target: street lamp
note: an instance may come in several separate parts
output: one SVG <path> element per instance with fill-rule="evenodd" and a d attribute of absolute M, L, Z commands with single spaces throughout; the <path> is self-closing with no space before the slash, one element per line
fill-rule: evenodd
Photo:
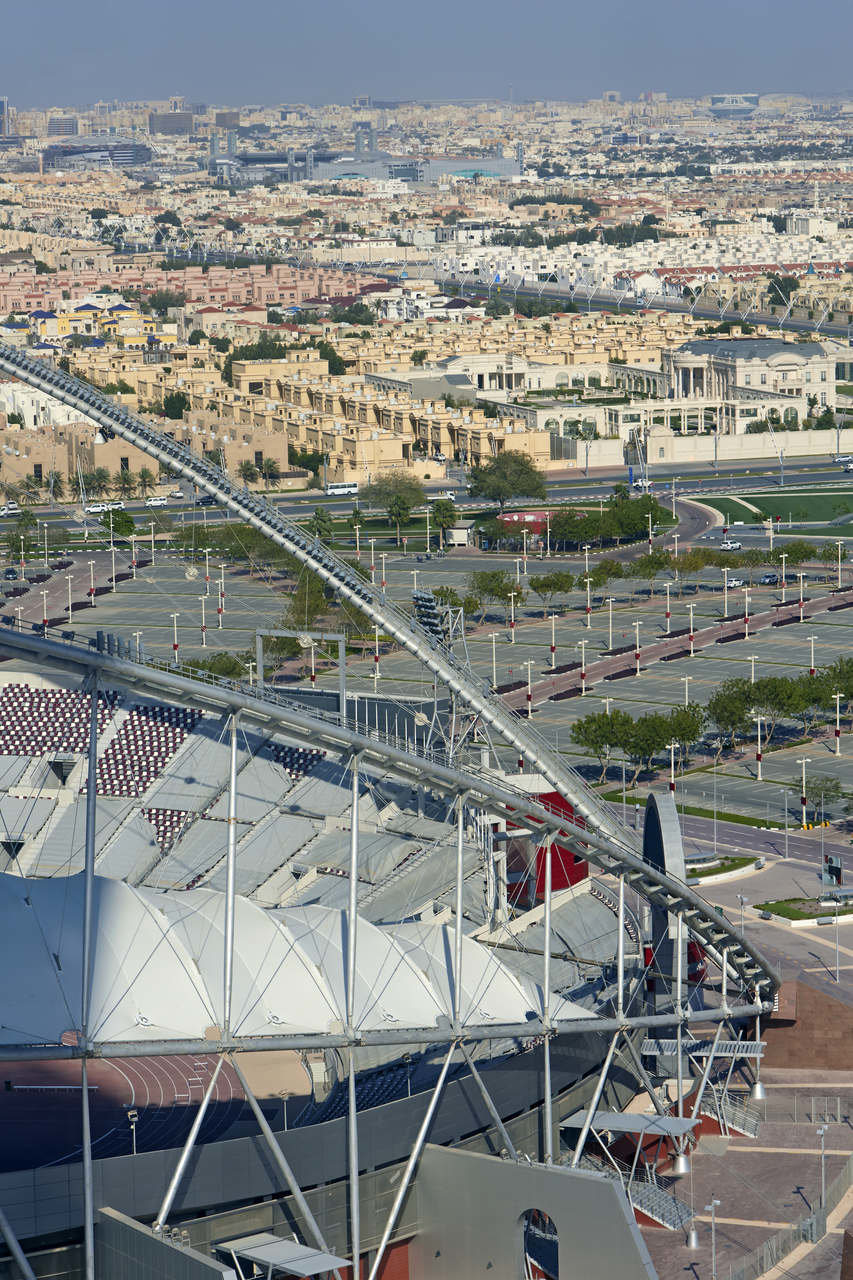
<path fill-rule="evenodd" d="M 497 687 L 496 666 L 496 641 L 498 633 L 490 633 L 490 637 L 492 645 L 492 688 L 494 691 Z"/>
<path fill-rule="evenodd" d="M 678 560 L 678 547 L 679 535 L 676 531 L 673 535 L 674 545 L 674 559 Z"/>
<path fill-rule="evenodd" d="M 521 566 L 522 562 L 521 558 L 515 558 L 516 578 L 516 584 L 520 586 L 521 578 Z"/>
<path fill-rule="evenodd" d="M 842 560 L 843 540 L 841 539 L 836 540 L 837 550 L 837 588 L 840 590 L 842 586 Z"/>
<path fill-rule="evenodd" d="M 550 647 L 551 663 L 552 671 L 555 667 L 556 663 L 555 620 L 556 622 L 555 615 L 552 614 L 550 619 L 551 623 L 551 643 Z"/>
<path fill-rule="evenodd" d="M 591 629 L 591 577 L 587 574 L 585 578 L 587 602 L 586 603 L 586 625 L 587 629 Z"/>
<path fill-rule="evenodd" d="M 92 607 L 95 607 L 95 596 L 94 573 L 94 566 L 95 562 L 93 560 L 89 560 L 88 562 L 90 570 L 90 585 L 89 589 L 90 603 Z"/>
<path fill-rule="evenodd" d="M 375 556 L 374 551 L 376 538 L 369 538 L 370 554 L 370 565 L 371 581 L 372 585 L 375 585 Z"/>
<path fill-rule="evenodd" d="M 694 656 L 694 642 L 695 638 L 694 625 L 694 616 L 695 602 L 689 602 L 687 606 L 689 614 L 689 633 L 690 657 Z"/>
<path fill-rule="evenodd" d="M 380 555 L 382 568 L 381 569 L 381 579 L 380 586 L 384 594 L 387 585 L 386 578 L 386 557 L 387 553 L 382 552 Z"/>
<path fill-rule="evenodd" d="M 222 621 L 225 610 L 225 581 L 224 579 L 225 565 L 221 564 L 219 567 L 220 571 L 219 594 L 219 603 L 217 607 L 218 623 L 218 629 L 222 629 Z"/>
<path fill-rule="evenodd" d="M 136 1134 L 136 1128 L 138 1120 L 138 1109 L 131 1108 L 126 1112 L 131 1131 L 132 1153 L 135 1157 L 137 1153 Z"/>
<path fill-rule="evenodd" d="M 740 905 L 740 931 L 742 935 L 744 931 L 744 907 L 748 904 L 749 900 L 745 896 L 737 892 L 736 897 Z"/>
<path fill-rule="evenodd" d="M 635 660 L 636 666 L 635 675 L 639 677 L 641 673 L 640 666 L 640 661 L 641 655 L 640 650 L 639 633 L 640 629 L 643 624 L 640 620 L 635 620 L 632 625 L 635 631 Z"/>
<path fill-rule="evenodd" d="M 68 587 L 68 621 L 70 626 L 72 618 L 72 576 L 70 573 L 66 575 L 66 579 Z"/>
<path fill-rule="evenodd" d="M 761 737 L 761 727 L 765 718 L 761 715 L 757 714 L 752 717 L 757 725 L 757 746 L 756 751 L 757 773 L 757 781 L 762 781 L 762 762 Z"/>
<path fill-rule="evenodd" d="M 534 665 L 534 659 L 527 659 L 524 664 L 527 668 L 527 689 L 526 696 L 527 718 L 532 718 L 532 665 Z"/>
<path fill-rule="evenodd" d="M 820 1166 L 821 1184 L 820 1201 L 821 1209 L 825 1208 L 826 1191 L 825 1180 L 825 1144 L 826 1126 L 821 1126 L 816 1131 L 816 1135 L 821 1139 Z"/>
<path fill-rule="evenodd" d="M 201 625 L 202 647 L 206 647 L 206 632 L 205 603 L 206 597 L 204 596 L 197 597 L 199 598 L 201 605 Z"/>
<path fill-rule="evenodd" d="M 151 542 L 151 568 L 154 568 L 155 562 L 154 553 L 155 555 L 155 525 L 154 521 L 149 522 Z"/>
<path fill-rule="evenodd" d="M 510 621 L 509 625 L 510 637 L 510 643 L 515 644 L 515 601 L 517 593 L 512 590 L 509 594 L 510 602 Z"/>
<path fill-rule="evenodd" d="M 210 552 L 210 548 L 204 548 L 205 564 L 205 593 L 208 597 L 210 594 L 210 565 L 209 560 Z"/>
<path fill-rule="evenodd" d="M 546 511 L 546 558 L 551 558 L 550 541 L 550 511 Z"/>
<path fill-rule="evenodd" d="M 749 655 L 749 659 L 751 666 L 750 684 L 754 685 L 755 681 L 755 664 L 759 655 L 752 654 L 754 655 Z"/>
<path fill-rule="evenodd" d="M 745 638 L 749 638 L 749 610 L 750 598 L 748 586 L 743 588 L 744 598 L 744 614 Z"/>
<path fill-rule="evenodd" d="M 810 652 L 809 675 L 813 678 L 816 672 L 815 663 L 815 650 L 814 648 L 817 637 L 813 635 L 808 638 L 810 645 Z"/>
<path fill-rule="evenodd" d="M 728 567 L 723 567 L 721 571 L 723 575 L 724 607 L 723 617 L 726 618 L 728 615 Z"/>
<path fill-rule="evenodd" d="M 41 593 L 43 601 L 43 615 L 42 617 L 43 633 L 46 637 L 48 627 L 47 604 L 47 597 L 48 593 L 46 589 L 43 589 Z"/>
<path fill-rule="evenodd" d="M 781 602 L 784 606 L 786 602 L 786 562 L 788 557 L 786 552 L 780 554 L 781 566 L 782 572 L 781 577 L 782 595 Z"/>
<path fill-rule="evenodd" d="M 806 818 L 807 814 L 806 779 L 806 765 L 811 762 L 811 758 L 801 758 L 795 762 L 801 766 L 802 771 L 801 802 L 802 828 L 806 830 L 807 824 Z"/>
<path fill-rule="evenodd" d="M 711 1280 L 718 1280 L 717 1272 L 716 1231 L 716 1209 L 721 1204 L 718 1199 L 712 1198 L 711 1203 L 705 1206 L 705 1212 L 711 1214 L 711 1252 L 712 1256 L 711 1263 L 712 1267 L 711 1274 Z"/>
<path fill-rule="evenodd" d="M 674 740 L 669 743 L 670 757 L 670 777 L 669 788 L 670 792 L 674 794 L 676 789 L 675 780 L 675 751 L 678 745 Z"/>
<path fill-rule="evenodd" d="M 835 754 L 840 756 L 840 742 L 841 738 L 840 719 L 840 703 L 842 696 L 841 692 L 837 692 L 832 696 L 835 703 L 835 711 L 836 715 L 835 722 Z"/>
<path fill-rule="evenodd" d="M 584 553 L 585 561 L 585 575 L 589 576 L 589 560 L 590 544 L 583 544 L 582 548 Z"/>
<path fill-rule="evenodd" d="M 21 552 L 20 550 L 20 568 L 22 579 L 25 575 L 25 568 L 24 545 L 24 537 L 23 533 L 20 537 Z"/>
<path fill-rule="evenodd" d="M 582 638 L 578 641 L 581 652 L 581 667 L 580 671 L 581 689 L 581 696 L 585 696 L 586 692 L 586 665 L 585 654 L 587 645 L 589 642 L 586 638 Z"/>
<path fill-rule="evenodd" d="M 689 684 L 694 677 L 687 675 L 680 678 L 685 687 L 684 696 L 684 706 L 689 707 Z"/>
<path fill-rule="evenodd" d="M 379 667 L 380 656 L 379 651 L 379 629 L 378 625 L 374 625 L 374 660 L 373 673 L 374 695 L 378 692 L 378 679 L 380 674 Z"/>
<path fill-rule="evenodd" d="M 172 646 L 173 650 L 173 662 L 176 667 L 178 664 L 178 655 L 179 649 L 177 629 L 177 618 L 180 616 L 179 613 L 174 613 L 170 615 L 173 622 L 173 642 Z"/>
<path fill-rule="evenodd" d="M 666 603 L 665 620 L 666 618 L 666 635 L 670 634 L 671 630 L 671 620 L 670 597 L 671 583 L 665 583 Z"/>
<path fill-rule="evenodd" d="M 796 576 L 797 576 L 799 583 L 799 619 L 801 623 L 804 621 L 803 614 L 804 599 L 803 596 L 803 586 L 805 575 L 804 571 L 799 571 Z"/>

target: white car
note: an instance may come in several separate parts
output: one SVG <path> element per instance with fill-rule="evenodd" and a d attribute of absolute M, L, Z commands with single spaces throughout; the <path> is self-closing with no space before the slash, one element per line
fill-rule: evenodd
<path fill-rule="evenodd" d="M 153 507 L 163 507 L 167 505 L 167 498 L 164 496 L 151 496 L 145 499 L 145 506 L 150 508 Z"/>
<path fill-rule="evenodd" d="M 844 467 L 845 472 L 853 472 L 853 460 L 849 461 Z"/>
<path fill-rule="evenodd" d="M 724 551 L 737 551 L 742 549 L 742 544 L 740 541 L 726 538 L 720 542 L 720 549 Z"/>
<path fill-rule="evenodd" d="M 177 488 L 170 491 L 169 497 L 176 499 L 183 499 L 185 496 L 184 492 L 179 488 Z"/>
<path fill-rule="evenodd" d="M 853 464 L 853 455 L 847 454 L 843 455 L 839 455 L 834 458 L 834 462 L 841 465 L 846 464 Z"/>
<path fill-rule="evenodd" d="M 728 579 L 728 589 L 735 589 L 745 587 L 745 579 L 736 577 Z"/>
<path fill-rule="evenodd" d="M 103 514 L 109 510 L 108 504 L 95 502 L 90 504 L 85 507 L 85 512 L 88 514 Z"/>

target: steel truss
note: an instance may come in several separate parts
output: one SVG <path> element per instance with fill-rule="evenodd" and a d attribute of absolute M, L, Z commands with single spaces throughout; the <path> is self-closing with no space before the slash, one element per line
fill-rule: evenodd
<path fill-rule="evenodd" d="M 447 749 L 412 751 L 388 734 L 350 729 L 345 717 L 294 705 L 266 690 L 219 679 L 191 679 L 164 664 L 114 656 L 70 638 L 42 637 L 11 629 L 0 634 L 0 649 L 75 671 L 95 692 L 98 682 L 156 693 L 175 702 L 213 708 L 231 716 L 231 759 L 223 972 L 225 1023 L 218 1041 L 183 1040 L 140 1043 L 92 1043 L 88 1037 L 96 789 L 91 779 L 87 802 L 83 1023 L 77 1046 L 23 1045 L 4 1047 L 5 1058 L 79 1057 L 84 1075 L 87 1058 L 214 1052 L 220 1065 L 226 1055 L 245 1050 L 345 1047 L 350 1050 L 349 1125 L 350 1232 L 353 1257 L 359 1257 L 358 1130 L 354 1101 L 354 1051 L 361 1045 L 444 1044 L 448 1050 L 372 1264 L 370 1280 L 377 1275 L 412 1179 L 454 1055 L 476 1040 L 544 1037 L 546 1161 L 553 1160 L 553 1121 L 550 1079 L 550 1041 L 555 1036 L 609 1032 L 610 1047 L 595 1089 L 597 1105 L 617 1044 L 632 1028 L 676 1028 L 679 1040 L 689 1023 L 713 1024 L 756 1016 L 770 1009 L 779 979 L 751 943 L 685 884 L 644 862 L 636 837 L 529 724 L 517 716 L 444 645 L 324 547 L 282 516 L 264 499 L 234 485 L 223 472 L 96 391 L 24 353 L 0 345 L 0 370 L 67 403 L 107 432 L 125 438 L 164 466 L 194 483 L 317 574 L 432 672 L 484 728 L 515 748 L 520 758 L 574 808 L 571 819 L 556 813 L 485 770 L 461 763 Z M 243 722 L 294 733 L 346 759 L 353 776 L 351 828 L 347 1022 L 340 1034 L 235 1038 L 228 1027 L 234 939 L 234 820 L 237 786 L 234 749 L 237 717 Z M 456 920 L 452 967 L 454 997 L 452 1022 L 442 1028 L 363 1032 L 353 1025 L 352 995 L 357 950 L 358 772 L 368 765 L 451 796 L 457 809 Z M 546 860 L 545 927 L 542 1016 L 522 1024 L 469 1026 L 461 1022 L 462 914 L 462 837 L 466 807 L 522 822 L 542 834 Z M 614 1016 L 572 1020 L 552 1019 L 550 1012 L 551 906 L 551 847 L 554 839 L 619 880 L 618 994 Z M 654 907 L 675 916 L 680 939 L 684 930 L 698 939 L 723 975 L 722 1006 L 713 1010 L 691 1010 L 680 997 L 666 1014 L 631 1013 L 632 998 L 624 1000 L 624 885 L 632 887 Z M 91 1149 L 84 1087 L 84 1195 L 87 1280 L 94 1280 Z M 182 1152 L 156 1221 L 162 1229 L 198 1134 L 211 1085 Z M 89 750 L 90 780 L 94 773 L 97 721 L 93 710 Z M 284 1155 L 278 1148 L 277 1166 L 299 1202 Z M 729 1004 L 728 981 L 733 980 L 741 1003 Z M 307 1227 L 322 1248 L 316 1223 Z M 475 1070 L 478 1089 L 488 1092 Z"/>

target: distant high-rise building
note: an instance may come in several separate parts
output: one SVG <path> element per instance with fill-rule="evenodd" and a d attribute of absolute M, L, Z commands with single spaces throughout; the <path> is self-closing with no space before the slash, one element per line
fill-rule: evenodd
<path fill-rule="evenodd" d="M 215 112 L 214 123 L 217 128 L 228 130 L 235 130 L 239 127 L 240 121 L 240 114 L 239 110 L 224 110 Z"/>
<path fill-rule="evenodd" d="M 175 136 L 189 135 L 192 131 L 193 125 L 193 117 L 191 112 L 177 111 L 170 111 L 161 113 L 153 112 L 149 114 L 149 132 L 153 134 L 161 134 Z"/>
<path fill-rule="evenodd" d="M 614 90 L 604 91 L 602 95 L 603 102 L 617 104 L 621 102 L 621 92 Z"/>
<path fill-rule="evenodd" d="M 76 116 L 62 116 L 60 117 L 51 117 L 48 121 L 48 136 L 55 137 L 66 137 L 75 136 L 79 133 L 78 120 Z"/>
<path fill-rule="evenodd" d="M 11 132 L 11 125 L 9 111 L 9 103 L 7 97 L 0 97 L 0 136 L 8 136 Z"/>

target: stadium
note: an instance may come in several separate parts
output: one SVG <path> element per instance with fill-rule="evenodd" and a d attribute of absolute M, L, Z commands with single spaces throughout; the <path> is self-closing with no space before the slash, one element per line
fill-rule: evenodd
<path fill-rule="evenodd" d="M 181 475 L 296 557 L 422 663 L 436 690 L 432 705 L 363 703 L 348 694 L 343 666 L 338 697 L 186 673 L 110 633 L 84 642 L 62 623 L 28 631 L 4 617 L 0 634 L 0 794 L 4 991 L 0 1026 L 5 1140 L 0 1171 L 0 1226 L 8 1254 L 0 1274 L 152 1277 L 359 1274 L 367 1277 L 558 1276 L 558 1248 L 589 1280 L 655 1275 L 638 1223 L 685 1231 L 693 1211 L 678 1191 L 700 1129 L 750 1125 L 749 1111 L 725 1092 L 734 1065 L 759 1087 L 760 1018 L 771 1011 L 779 980 L 749 940 L 687 885 L 677 815 L 668 793 L 649 801 L 642 839 L 469 669 L 428 599 L 408 613 L 264 501 L 100 393 L 24 352 L 0 348 L 0 370 L 56 397 Z M 498 767 L 497 741 L 514 749 L 518 773 Z"/>

